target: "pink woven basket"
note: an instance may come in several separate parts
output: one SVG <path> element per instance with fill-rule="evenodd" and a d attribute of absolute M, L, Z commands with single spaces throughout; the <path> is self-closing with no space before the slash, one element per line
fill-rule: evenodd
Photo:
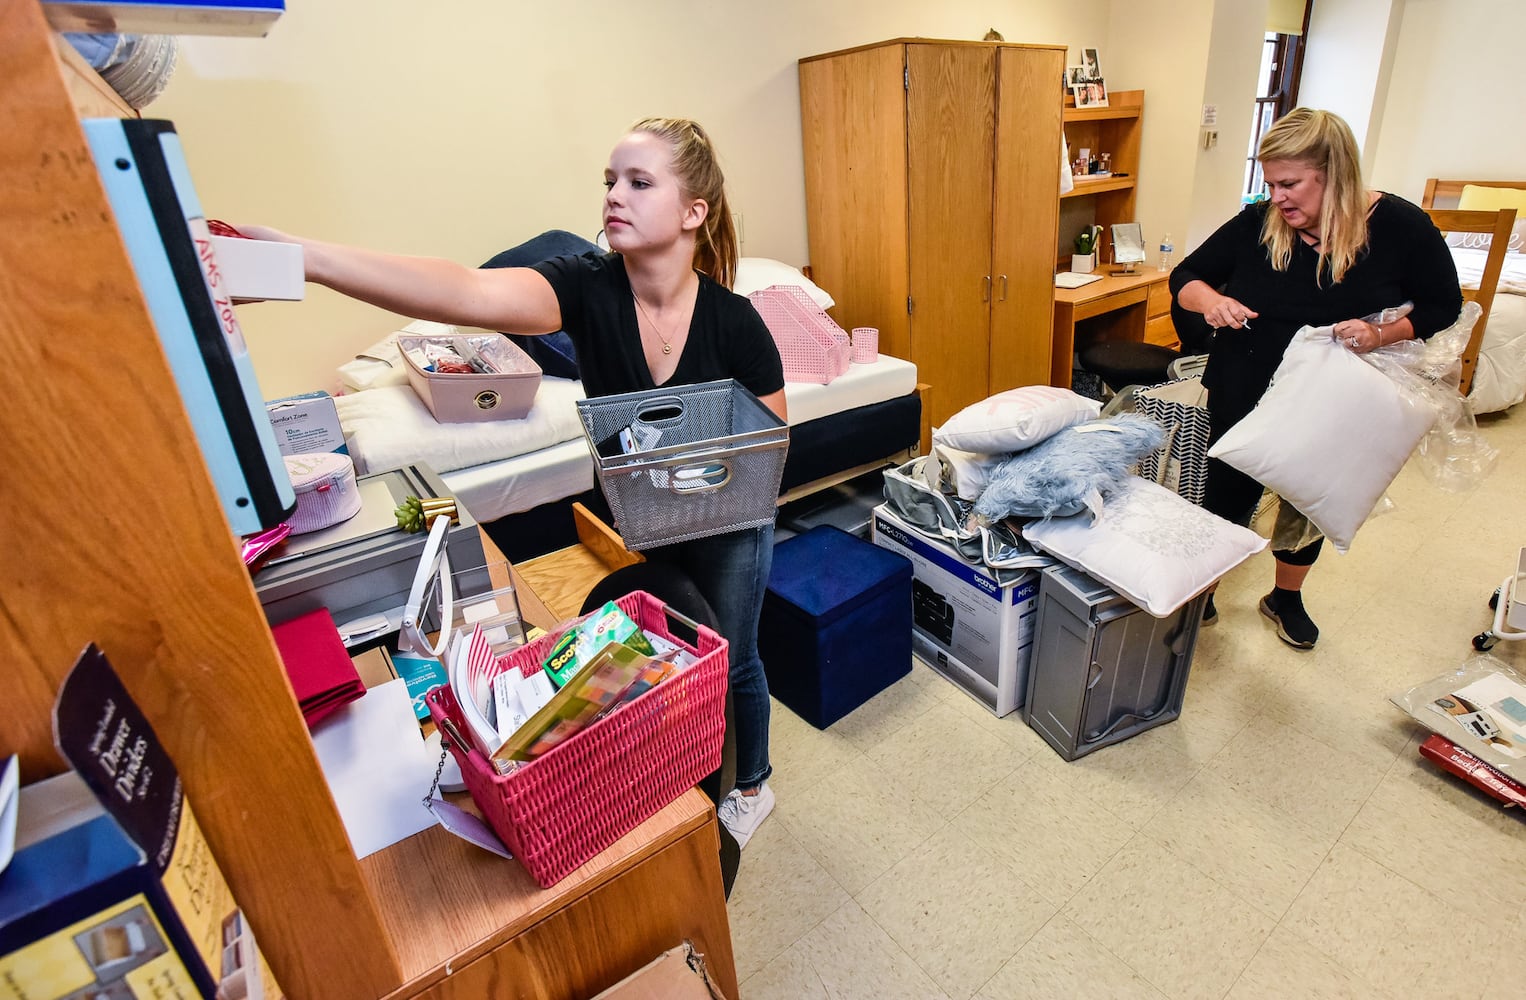
<path fill-rule="evenodd" d="M 780 353 L 786 381 L 827 384 L 847 371 L 850 364 L 850 340 L 848 334 L 808 295 L 797 286 L 775 285 L 752 293 L 748 296 L 768 327 Z"/>
<path fill-rule="evenodd" d="M 673 634 L 668 608 L 649 593 L 635 592 L 615 602 L 644 630 L 674 642 L 699 656 L 698 661 L 534 760 L 503 776 L 497 773 L 479 748 L 450 745 L 472 797 L 486 820 L 539 886 L 549 888 L 660 810 L 719 766 L 724 732 L 724 705 L 728 679 L 727 642 L 713 631 L 700 625 L 694 645 Z M 499 670 L 517 669 L 525 676 L 541 669 L 541 664 L 561 630 L 500 657 Z M 466 720 L 448 685 L 431 691 L 425 698 L 436 726 L 447 716 L 465 734 Z"/>

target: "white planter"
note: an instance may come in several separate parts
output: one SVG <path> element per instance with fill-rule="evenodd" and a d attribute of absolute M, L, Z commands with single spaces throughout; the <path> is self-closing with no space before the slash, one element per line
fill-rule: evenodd
<path fill-rule="evenodd" d="M 1091 273 L 1095 270 L 1096 262 L 1096 253 L 1083 255 L 1073 254 L 1071 260 L 1071 271 L 1077 273 Z"/>

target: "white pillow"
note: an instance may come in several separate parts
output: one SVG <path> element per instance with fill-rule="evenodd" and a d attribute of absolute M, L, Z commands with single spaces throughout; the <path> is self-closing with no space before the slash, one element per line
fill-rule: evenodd
<path fill-rule="evenodd" d="M 1094 523 L 1088 513 L 1031 522 L 1022 527 L 1022 536 L 1034 546 L 1091 575 L 1157 617 L 1169 616 L 1268 543 L 1257 534 L 1212 514 L 1159 485 L 1131 476 L 1125 487 L 1108 500 L 1101 516 Z"/>
<path fill-rule="evenodd" d="M 1096 418 L 1102 405 L 1068 389 L 1048 386 L 1025 386 L 1001 392 L 964 408 L 933 432 L 933 440 L 939 444 L 962 451 L 984 454 L 1005 454 L 1028 448 L 1073 425 Z"/>
<path fill-rule="evenodd" d="M 824 310 L 831 308 L 836 304 L 832 297 L 803 274 L 800 270 L 780 261 L 768 258 L 742 257 L 738 262 L 737 271 L 732 291 L 744 296 L 774 285 L 790 285 L 800 287 Z"/>
<path fill-rule="evenodd" d="M 399 334 L 426 336 L 449 336 L 461 332 L 457 326 L 415 319 L 404 327 L 358 353 L 354 359 L 339 366 L 337 370 L 341 386 L 347 392 L 356 392 L 370 389 L 407 384 L 406 367 L 397 344 Z"/>
<path fill-rule="evenodd" d="M 1253 412 L 1234 426 L 1207 452 L 1273 490 L 1302 513 L 1342 552 L 1346 551 L 1357 531 L 1433 423 L 1436 414 L 1424 404 L 1409 403 L 1392 380 L 1333 339 L 1328 327 L 1305 327 L 1293 337 L 1267 391 Z"/>

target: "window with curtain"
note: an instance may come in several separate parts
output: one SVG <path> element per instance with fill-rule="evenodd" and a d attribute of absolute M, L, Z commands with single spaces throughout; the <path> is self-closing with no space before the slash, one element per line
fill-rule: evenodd
<path fill-rule="evenodd" d="M 1264 195 L 1264 178 L 1255 157 L 1262 136 L 1272 123 L 1296 106 L 1303 51 L 1312 0 L 1272 0 L 1269 6 L 1268 29 L 1264 37 L 1247 159 L 1243 200 L 1250 203 Z"/>

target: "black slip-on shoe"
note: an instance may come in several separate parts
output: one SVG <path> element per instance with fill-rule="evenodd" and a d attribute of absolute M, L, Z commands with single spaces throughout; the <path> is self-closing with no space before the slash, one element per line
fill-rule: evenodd
<path fill-rule="evenodd" d="M 1276 625 L 1279 638 L 1289 645 L 1299 649 L 1312 649 L 1317 641 L 1320 632 L 1301 605 L 1294 607 L 1280 607 L 1274 600 L 1274 594 L 1267 594 L 1259 603 L 1260 612 Z"/>

